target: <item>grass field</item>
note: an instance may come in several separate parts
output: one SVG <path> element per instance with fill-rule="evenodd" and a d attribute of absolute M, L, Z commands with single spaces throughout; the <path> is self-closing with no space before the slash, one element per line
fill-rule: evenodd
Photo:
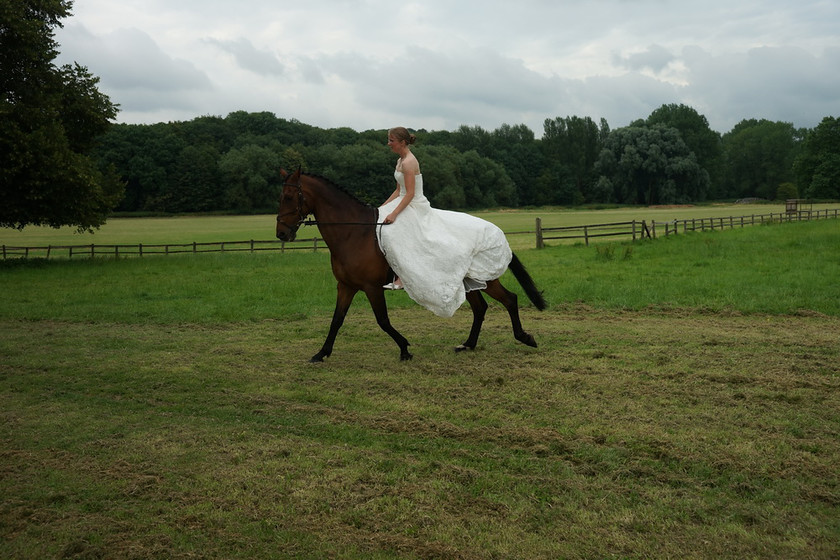
<path fill-rule="evenodd" d="M 21 231 L 8 229 L 0 230 L 0 245 L 21 246 L 104 244 L 151 244 L 261 240 L 274 240 L 275 216 L 258 215 L 254 216 L 185 216 L 142 218 L 111 218 L 98 230 L 93 233 L 78 234 L 73 228 L 28 227 Z M 535 231 L 535 218 L 542 217 L 545 228 L 638 220 L 659 221 L 717 217 L 744 216 L 784 212 L 784 204 L 712 204 L 699 206 L 669 207 L 626 207 L 598 210 L 560 209 L 544 209 L 475 212 L 475 214 L 491 221 L 508 233 Z M 518 249 L 535 247 L 534 235 L 512 235 L 510 241 Z M 299 236 L 309 238 L 318 236 L 317 227 L 304 227 Z M 836 204 L 816 204 L 808 208 L 818 209 L 837 208 Z"/>
<path fill-rule="evenodd" d="M 451 352 L 466 336 L 471 318 L 465 309 L 446 321 L 415 306 L 401 293 L 388 294 L 393 324 L 411 341 L 415 360 L 401 364 L 396 346 L 377 327 L 362 297 L 357 299 L 328 362 L 315 366 L 305 362 L 323 343 L 335 293 L 326 253 L 190 255 L 131 259 L 0 263 L 0 401 L 2 453 L 0 558 L 458 558 L 837 558 L 840 545 L 840 222 L 824 221 L 762 226 L 647 241 L 518 251 L 552 306 L 542 313 L 525 306 L 522 320 L 541 345 L 537 350 L 514 343 L 504 311 L 493 305 L 476 352 Z"/>

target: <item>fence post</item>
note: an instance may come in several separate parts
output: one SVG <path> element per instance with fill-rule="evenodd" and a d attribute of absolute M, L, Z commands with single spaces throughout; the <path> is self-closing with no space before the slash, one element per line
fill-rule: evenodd
<path fill-rule="evenodd" d="M 584 228 L 584 232 L 585 246 L 588 246 L 589 242 L 588 237 L 588 226 L 585 225 Z"/>
<path fill-rule="evenodd" d="M 544 248 L 543 233 L 542 234 L 541 218 L 537 216 L 536 221 L 536 249 L 540 249 Z"/>

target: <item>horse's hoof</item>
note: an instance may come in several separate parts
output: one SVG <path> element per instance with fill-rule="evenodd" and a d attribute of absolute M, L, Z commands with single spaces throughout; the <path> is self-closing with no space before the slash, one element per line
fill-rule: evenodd
<path fill-rule="evenodd" d="M 403 361 L 407 361 L 412 359 L 413 357 L 413 355 L 411 353 L 407 352 L 403 352 L 400 357 L 400 360 Z"/>
<path fill-rule="evenodd" d="M 322 363 L 324 360 L 325 355 L 321 353 L 319 353 L 310 358 L 309 362 L 312 363 Z"/>
<path fill-rule="evenodd" d="M 454 349 L 455 352 L 458 353 L 465 351 L 471 351 L 475 349 L 475 347 L 472 347 L 463 344 L 456 346 Z"/>
<path fill-rule="evenodd" d="M 536 348 L 537 344 L 533 336 L 527 333 L 523 333 L 522 335 L 516 337 L 518 341 L 530 347 Z"/>

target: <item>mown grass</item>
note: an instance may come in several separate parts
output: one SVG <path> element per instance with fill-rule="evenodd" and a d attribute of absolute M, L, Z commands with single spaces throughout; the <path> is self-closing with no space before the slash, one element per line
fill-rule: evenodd
<path fill-rule="evenodd" d="M 830 558 L 840 556 L 840 396 L 839 228 L 820 221 L 682 236 L 642 243 L 555 247 L 519 254 L 553 305 L 546 313 L 523 308 L 523 322 L 541 344 L 537 350 L 514 344 L 504 312 L 492 308 L 477 352 L 457 355 L 450 349 L 466 335 L 471 320 L 466 309 L 444 321 L 412 305 L 403 294 L 389 294 L 393 323 L 411 340 L 415 360 L 401 364 L 395 345 L 379 330 L 361 297 L 351 311 L 331 359 L 315 367 L 305 362 L 323 342 L 335 293 L 325 254 L 205 255 L 66 262 L 3 263 L 0 267 L 1 460 L 0 556 L 12 558 Z"/>

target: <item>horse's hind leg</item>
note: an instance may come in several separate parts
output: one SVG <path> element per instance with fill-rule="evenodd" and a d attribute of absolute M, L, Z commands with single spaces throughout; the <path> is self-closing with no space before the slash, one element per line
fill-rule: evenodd
<path fill-rule="evenodd" d="M 538 347 L 534 337 L 523 329 L 519 315 L 518 300 L 516 294 L 506 289 L 499 280 L 488 281 L 485 291 L 489 296 L 498 301 L 507 309 L 511 320 L 515 339 L 524 344 L 533 347 Z"/>
<path fill-rule="evenodd" d="M 382 288 L 377 286 L 365 292 L 375 316 L 377 323 L 383 331 L 387 333 L 396 343 L 400 349 L 400 359 L 404 361 L 412 359 L 413 355 L 408 350 L 409 342 L 391 325 L 387 310 L 387 305 Z"/>
<path fill-rule="evenodd" d="M 480 291 L 474 290 L 466 293 L 466 298 L 473 312 L 473 323 L 467 341 L 455 348 L 456 353 L 466 350 L 474 350 L 476 346 L 488 306 Z"/>

